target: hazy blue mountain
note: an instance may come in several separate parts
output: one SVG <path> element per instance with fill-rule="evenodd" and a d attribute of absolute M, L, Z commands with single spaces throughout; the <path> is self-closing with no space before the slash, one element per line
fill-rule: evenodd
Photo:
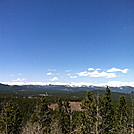
<path fill-rule="evenodd" d="M 0 90 L 26 90 L 24 91 L 29 90 L 50 90 L 63 91 L 76 92 L 80 91 L 84 91 L 99 90 L 105 90 L 106 87 L 88 86 L 83 86 L 79 87 L 75 86 L 72 87 L 68 85 L 42 85 L 44 86 L 40 85 L 26 85 L 20 86 L 16 85 L 10 86 L 11 85 L 0 84 Z M 115 92 L 119 92 L 124 93 L 134 92 L 134 87 L 127 86 L 123 86 L 121 87 L 110 87 L 111 91 Z"/>

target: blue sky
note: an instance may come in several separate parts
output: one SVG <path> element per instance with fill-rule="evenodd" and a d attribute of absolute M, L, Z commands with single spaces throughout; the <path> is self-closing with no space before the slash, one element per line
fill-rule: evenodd
<path fill-rule="evenodd" d="M 26 0 L 0 0 L 0 82 L 72 82 L 82 82 L 101 83 L 113 81 L 134 82 L 134 64 L 133 60 L 134 54 L 134 0 Z"/>

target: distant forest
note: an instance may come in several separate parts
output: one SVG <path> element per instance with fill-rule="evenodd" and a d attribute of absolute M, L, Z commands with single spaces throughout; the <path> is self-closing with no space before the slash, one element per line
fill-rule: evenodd
<path fill-rule="evenodd" d="M 107 87 L 104 92 L 104 94 L 99 94 L 102 92 L 95 92 L 97 93 L 87 91 L 85 97 L 77 98 L 71 98 L 52 96 L 40 96 L 36 97 L 22 96 L 18 96 L 4 95 L 0 96 L 0 134 L 130 134 L 134 133 L 134 112 L 133 99 L 134 95 L 130 93 L 130 99 L 126 99 L 126 97 L 122 95 L 115 99 L 111 97 L 113 93 L 111 92 L 109 87 Z M 71 101 L 79 103 L 80 109 L 78 110 L 72 109 Z"/>

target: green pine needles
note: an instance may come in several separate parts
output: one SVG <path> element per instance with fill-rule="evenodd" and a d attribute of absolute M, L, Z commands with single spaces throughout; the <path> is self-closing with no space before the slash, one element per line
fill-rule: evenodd
<path fill-rule="evenodd" d="M 6 101 L 1 111 L 0 122 L 0 129 L 1 133 L 8 134 L 19 134 L 21 132 L 22 126 L 22 114 L 20 110 L 17 106 L 18 105 L 14 104 L 11 100 L 7 102 Z"/>

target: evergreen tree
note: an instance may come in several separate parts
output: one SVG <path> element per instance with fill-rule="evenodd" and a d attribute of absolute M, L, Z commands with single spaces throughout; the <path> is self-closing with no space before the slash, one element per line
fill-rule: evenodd
<path fill-rule="evenodd" d="M 22 126 L 22 114 L 18 107 L 11 101 L 7 101 L 9 102 L 6 102 L 2 109 L 0 121 L 0 130 L 4 132 L 6 134 L 15 134 L 13 133 L 18 134 L 21 132 Z"/>
<path fill-rule="evenodd" d="M 81 125 L 81 133 L 85 134 L 93 132 L 92 131 L 93 125 L 94 127 L 96 113 L 94 99 L 92 95 L 94 95 L 90 92 L 88 92 L 86 97 L 84 97 L 86 98 L 82 100 L 82 102 L 81 106 L 84 110 L 81 114 L 81 119 L 80 117 L 81 121 L 80 119 Z"/>
<path fill-rule="evenodd" d="M 103 123 L 102 124 L 103 132 L 101 133 L 109 134 L 113 134 L 115 130 L 114 124 L 115 126 L 114 122 L 115 124 L 114 112 L 113 107 L 111 103 L 111 92 L 109 88 L 107 87 L 105 90 L 105 94 L 103 100 L 103 113 L 102 117 Z"/>
<path fill-rule="evenodd" d="M 59 99 L 58 103 L 57 116 L 58 123 L 61 130 L 61 133 L 66 134 L 70 132 L 71 130 L 71 108 L 68 101 L 66 100 Z"/>
<path fill-rule="evenodd" d="M 97 93 L 97 97 L 93 97 L 93 94 L 90 92 L 88 92 L 86 97 L 82 102 L 81 106 L 84 110 L 81 115 L 81 124 L 82 124 L 81 128 L 81 132 L 84 134 L 90 133 L 95 134 L 101 134 L 102 130 L 103 130 L 102 126 L 102 122 L 103 108 L 102 101 L 103 103 L 101 96 L 100 98 L 98 94 Z"/>
<path fill-rule="evenodd" d="M 95 105 L 95 109 L 94 110 L 96 111 L 95 122 L 94 126 L 92 131 L 96 134 L 101 134 L 103 131 L 103 116 L 102 118 L 103 114 L 103 101 L 101 97 L 97 94 L 97 97 L 95 99 L 95 103 L 94 101 Z"/>
<path fill-rule="evenodd" d="M 119 105 L 118 103 L 116 116 L 117 130 L 118 134 L 126 134 L 130 133 L 129 122 L 128 109 L 125 98 L 123 97 L 125 96 L 120 96 Z"/>
<path fill-rule="evenodd" d="M 73 111 L 72 114 L 72 132 L 70 134 L 80 133 L 81 126 L 81 122 L 80 118 L 82 113 L 82 111 Z"/>
<path fill-rule="evenodd" d="M 46 101 L 46 98 L 45 97 L 41 98 L 41 99 L 38 105 L 37 105 L 35 110 L 32 116 L 31 117 L 31 123 L 35 125 L 37 125 L 37 130 L 35 130 L 39 132 L 37 133 L 44 134 L 49 134 L 51 129 L 51 125 L 50 127 L 51 121 L 51 114 L 50 110 Z"/>

